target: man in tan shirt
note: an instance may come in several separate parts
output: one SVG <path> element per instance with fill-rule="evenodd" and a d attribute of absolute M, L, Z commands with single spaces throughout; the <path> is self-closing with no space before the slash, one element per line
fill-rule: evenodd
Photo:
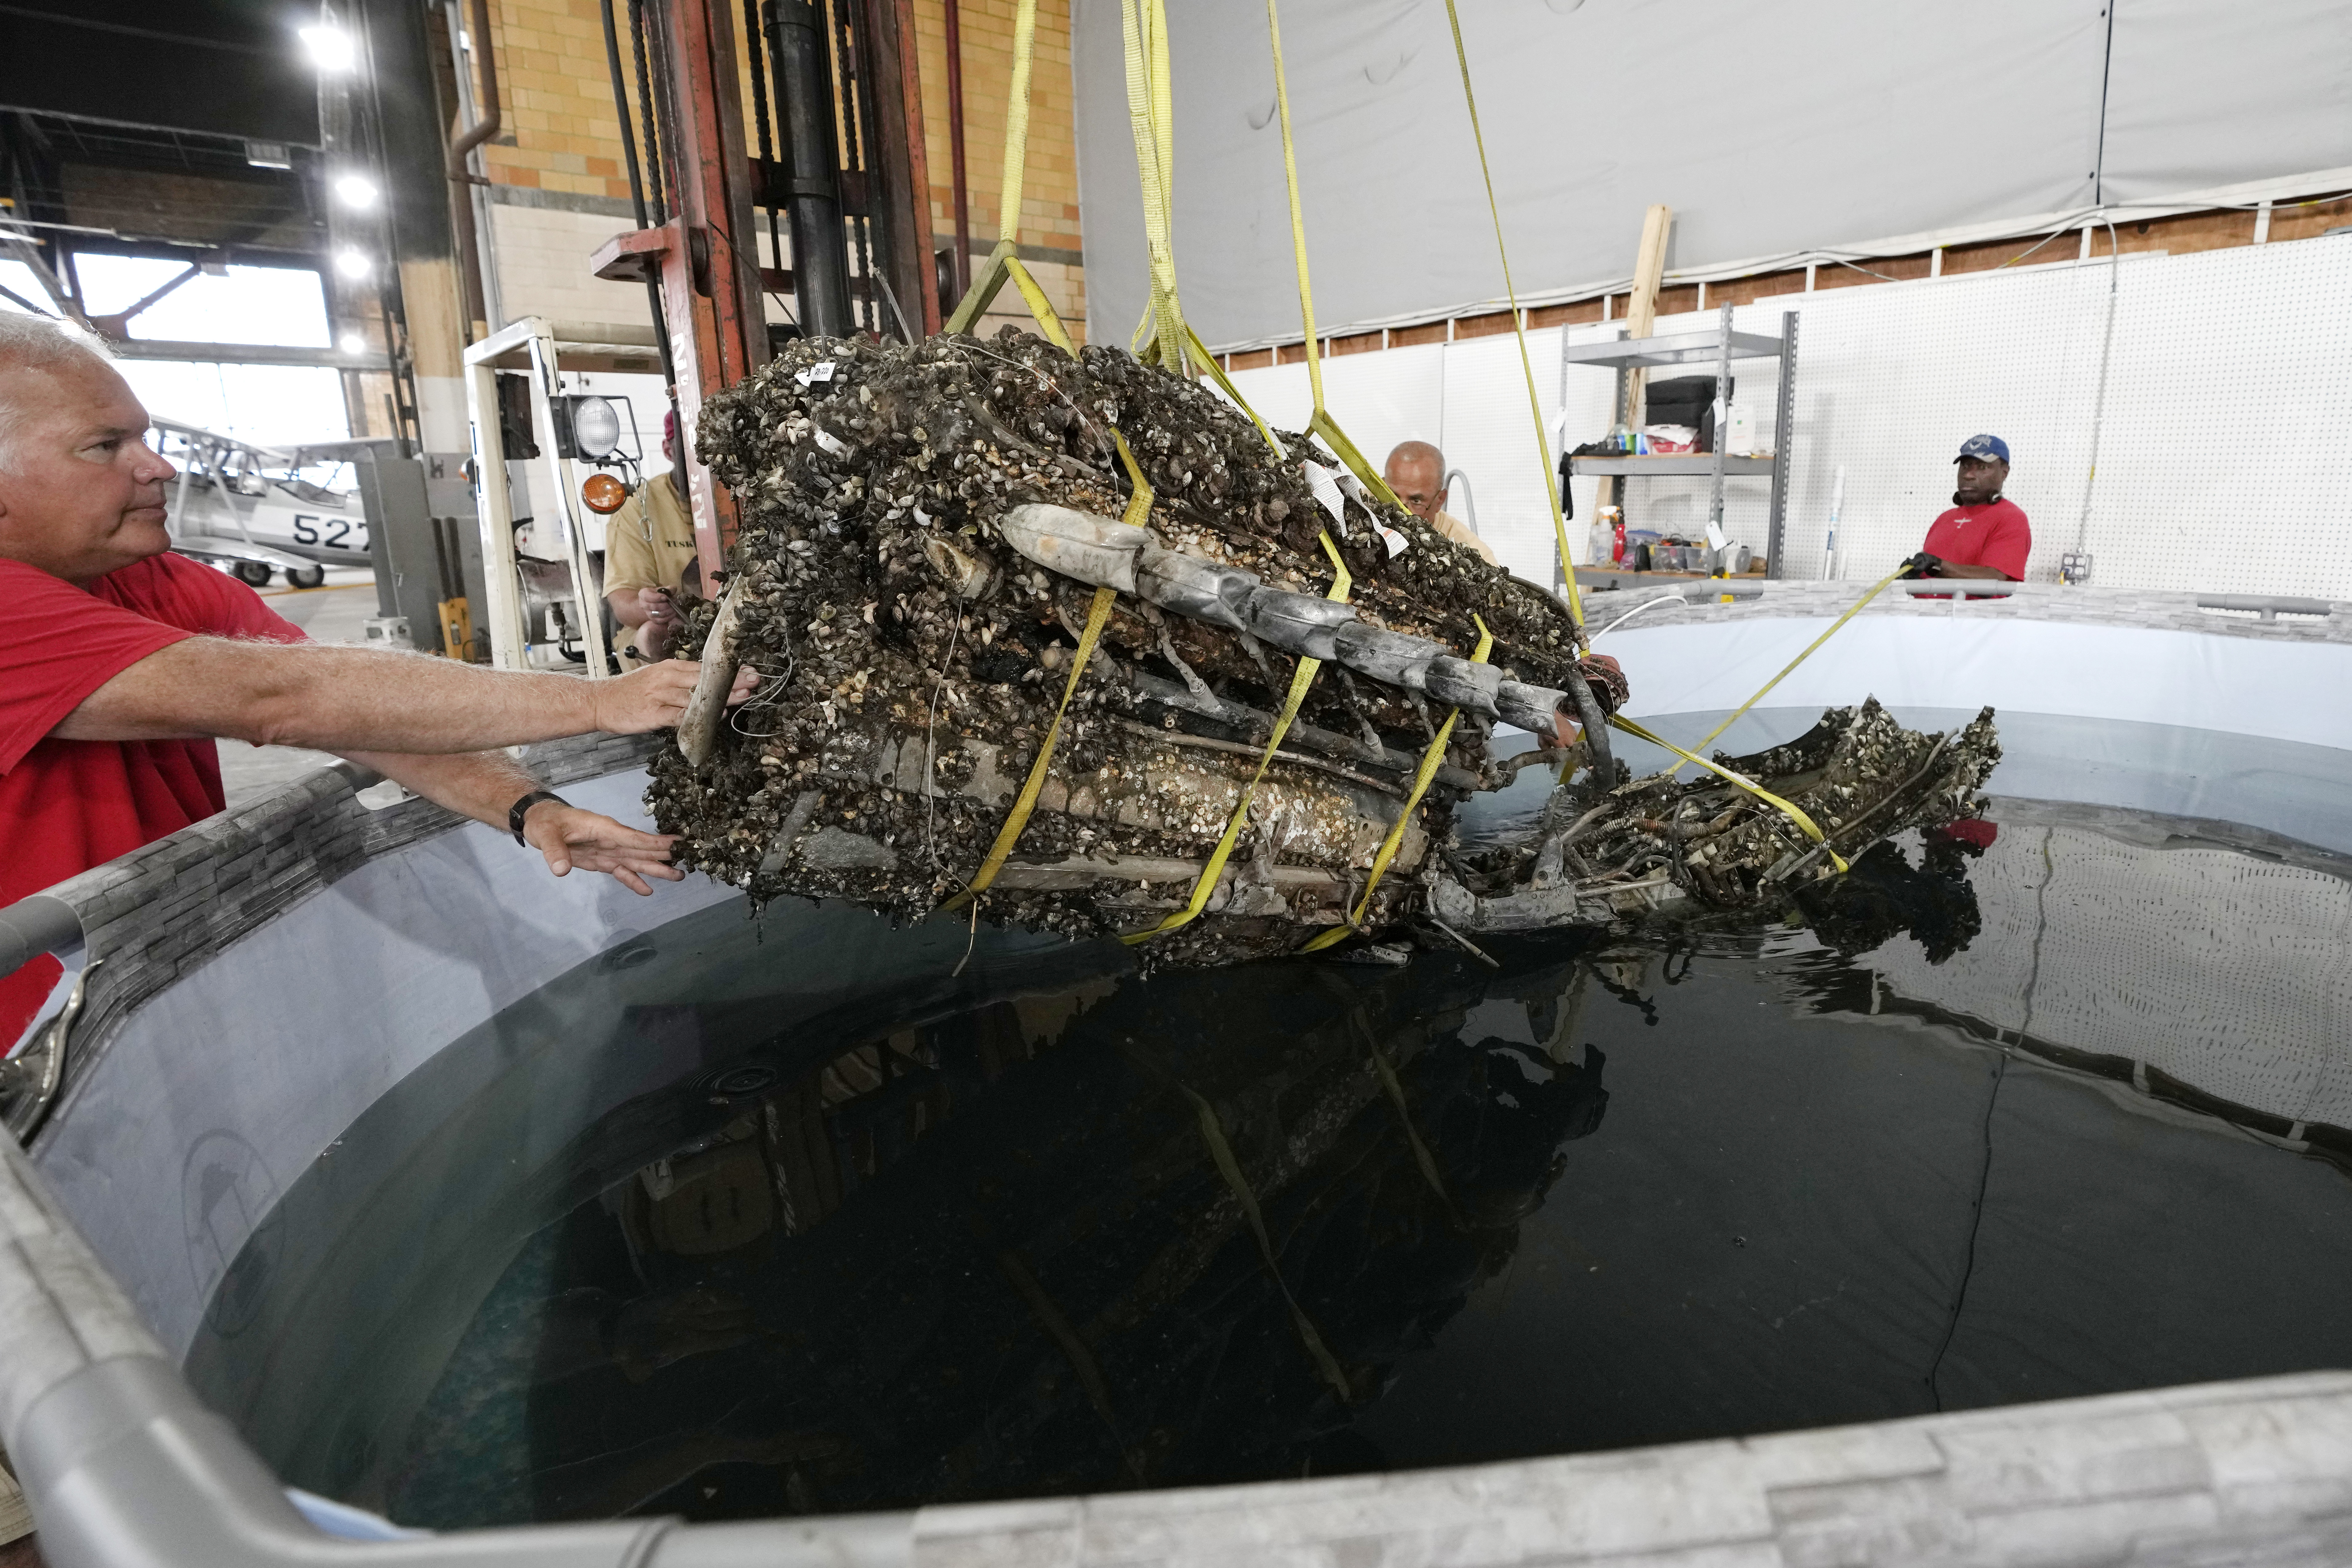
<path fill-rule="evenodd" d="M 635 635 L 623 651 L 625 663 L 649 662 L 666 658 L 683 616 L 679 599 L 694 572 L 698 558 L 675 414 L 666 416 L 663 450 L 672 466 L 667 475 L 646 481 L 607 521 L 604 580 L 605 596 L 617 620 Z"/>
<path fill-rule="evenodd" d="M 1442 535 L 1472 550 L 1489 564 L 1497 563 L 1494 552 L 1472 529 L 1443 510 L 1448 492 L 1444 458 L 1439 447 L 1420 440 L 1408 440 L 1392 448 L 1386 460 L 1382 476 L 1406 507 Z"/>

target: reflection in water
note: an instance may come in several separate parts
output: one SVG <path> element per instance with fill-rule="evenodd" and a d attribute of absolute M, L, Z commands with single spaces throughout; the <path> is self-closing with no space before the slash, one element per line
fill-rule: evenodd
<path fill-rule="evenodd" d="M 1678 1440 L 2352 1362 L 2352 1182 L 2320 1157 L 2351 1145 L 2352 886 L 2337 871 L 2013 804 L 1958 836 L 1879 846 L 1843 881 L 1775 921 L 1704 919 L 1616 933 L 1420 953 L 1402 970 L 1295 962 L 1138 979 L 1116 946 L 989 944 L 954 978 L 965 932 L 895 931 L 836 910 L 654 937 L 660 963 L 593 965 L 395 1092 L 289 1194 L 237 1329 L 198 1343 L 190 1372 L 290 1479 L 430 1526 L 651 1511 L 727 1518 L 1381 1469 Z M 332 1399 L 287 1395 L 305 1377 L 336 1380 Z"/>
<path fill-rule="evenodd" d="M 703 1087 L 713 1125 L 609 1188 L 534 1244 L 460 1347 L 390 1498 L 402 1518 L 481 1518 L 520 1481 L 539 1518 L 677 1510 L 703 1517 L 844 1509 L 1377 1466 L 1360 1442 L 1334 1441 L 1402 1356 L 1427 1341 L 1510 1258 L 1518 1226 L 1560 1173 L 1559 1147 L 1601 1124 L 1602 1055 L 1572 1047 L 1577 993 L 1563 951 L 1522 956 L 1499 981 L 1474 964 L 1428 961 L 1364 979 L 1285 964 L 992 1001 L 939 1023 L 867 1040 L 798 1072 L 744 1063 Z M 1520 988 L 1549 1026 L 1539 1047 L 1464 1032 L 1470 1009 Z"/>

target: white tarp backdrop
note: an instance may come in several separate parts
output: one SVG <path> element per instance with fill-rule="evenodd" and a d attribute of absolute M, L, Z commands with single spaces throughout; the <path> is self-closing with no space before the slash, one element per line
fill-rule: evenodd
<path fill-rule="evenodd" d="M 1692 268 L 2352 165 L 2352 0 L 2119 0 L 2112 22 L 2101 0 L 1977 0 L 1964 7 L 1868 5 L 1860 0 L 1461 0 L 1462 26 L 1521 294 L 1597 285 L 1629 274 L 1645 206 L 1664 202 L 1677 213 L 1667 267 Z M 1319 326 L 1325 332 L 1442 313 L 1503 294 L 1443 0 L 1287 0 L 1280 11 Z M 1297 338 L 1299 324 L 1264 0 L 1184 0 L 1170 8 L 1176 130 L 1175 253 L 1186 311 L 1213 346 Z M 1147 274 L 1117 0 L 1073 0 L 1073 58 L 1091 339 L 1124 342 L 1143 310 Z"/>

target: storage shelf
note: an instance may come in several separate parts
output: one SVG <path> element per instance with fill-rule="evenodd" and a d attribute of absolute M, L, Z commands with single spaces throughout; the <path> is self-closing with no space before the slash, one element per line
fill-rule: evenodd
<path fill-rule="evenodd" d="M 1588 476 L 1710 477 L 1715 471 L 1716 457 L 1708 452 L 1642 456 L 1574 456 L 1570 458 L 1573 474 Z M 1746 457 L 1727 455 L 1722 458 L 1722 471 L 1727 475 L 1771 475 L 1775 460 L 1769 457 Z"/>
<path fill-rule="evenodd" d="M 1564 346 L 1562 363 L 1610 369 L 1646 368 L 1690 363 L 1716 363 L 1722 357 L 1724 334 L 1712 329 L 1636 340 L 1624 340 Z M 1780 338 L 1748 333 L 1730 332 L 1730 359 L 1740 360 L 1780 357 L 1784 346 Z"/>
<path fill-rule="evenodd" d="M 1761 476 L 1770 479 L 1765 559 L 1777 567 L 1782 553 L 1789 472 L 1789 448 L 1793 425 L 1793 371 L 1798 315 L 1783 311 L 1780 334 L 1769 337 L 1734 331 L 1732 306 L 1719 308 L 1711 329 L 1561 347 L 1562 364 L 1613 371 L 1618 383 L 1612 410 L 1628 410 L 1639 373 L 1653 367 L 1680 364 L 1713 364 L 1719 407 L 1727 412 L 1729 361 L 1776 359 L 1777 447 L 1772 456 L 1735 456 L 1725 451 L 1651 455 L 1568 456 L 1567 473 L 1607 479 L 1643 477 L 1701 478 L 1709 480 L 1709 518 L 1717 525 L 1725 519 L 1727 478 Z M 1718 442 L 1729 435 L 1718 429 Z"/>

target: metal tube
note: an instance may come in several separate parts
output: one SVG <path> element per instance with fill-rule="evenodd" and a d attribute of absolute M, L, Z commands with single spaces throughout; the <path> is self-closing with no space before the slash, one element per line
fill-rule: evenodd
<path fill-rule="evenodd" d="M 1449 493 L 1454 481 L 1458 479 L 1462 482 L 1464 493 L 1464 503 L 1466 514 L 1464 520 L 1474 534 L 1483 535 L 1477 521 L 1475 501 L 1475 496 L 1469 474 L 1462 468 L 1456 468 L 1448 470 L 1441 482 L 1441 493 Z"/>
<path fill-rule="evenodd" d="M 782 162 L 786 163 L 797 314 L 804 333 L 812 337 L 844 338 L 854 332 L 837 174 L 839 166 L 828 41 L 822 10 L 806 0 L 778 0 L 771 65 L 780 111 Z"/>
<path fill-rule="evenodd" d="M 502 107 L 493 44 L 490 37 L 487 0 L 471 0 L 471 24 L 463 30 L 469 47 L 457 50 L 459 0 L 449 0 L 448 14 L 453 26 L 451 42 L 461 117 L 480 116 L 451 142 L 444 167 L 457 197 L 455 207 L 458 248 L 476 282 L 476 295 L 487 330 L 495 332 L 505 324 L 489 222 L 485 177 L 473 172 L 470 162 L 479 148 L 498 133 L 502 127 Z M 481 101 L 476 102 L 464 56 L 472 56 L 481 72 Z"/>
<path fill-rule="evenodd" d="M 64 900 L 48 894 L 36 893 L 0 909 L 0 975 L 10 974 L 41 954 L 73 946 L 83 939 L 79 912 Z"/>
<path fill-rule="evenodd" d="M 967 179 L 958 0 L 945 0 L 945 23 L 951 166 L 954 247 L 952 265 L 956 297 L 960 300 L 971 288 L 969 188 Z"/>
<path fill-rule="evenodd" d="M 1798 312 L 1783 312 L 1779 373 L 1767 562 L 1768 576 L 1786 579 L 1790 574 L 1783 561 L 1786 513 L 1793 427 L 1793 364 L 1797 343 Z"/>

